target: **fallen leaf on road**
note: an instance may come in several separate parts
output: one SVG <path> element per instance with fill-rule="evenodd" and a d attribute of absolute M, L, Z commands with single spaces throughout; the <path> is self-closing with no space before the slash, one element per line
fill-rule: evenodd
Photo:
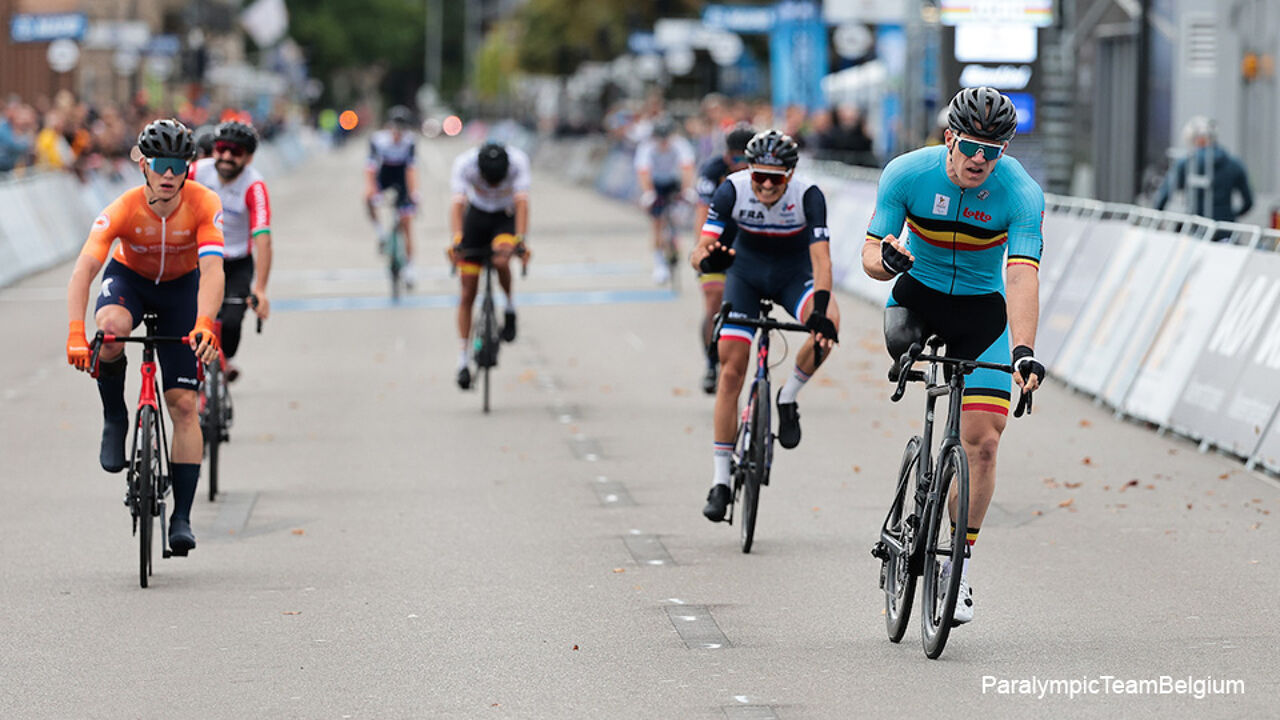
<path fill-rule="evenodd" d="M 691 426 L 686 426 L 683 431 L 687 434 L 692 434 L 693 432 L 693 427 Z"/>
<path fill-rule="evenodd" d="M 613 573 L 617 574 L 624 573 L 626 572 L 625 568 L 613 568 Z"/>
<path fill-rule="evenodd" d="M 1064 482 L 1064 486 L 1069 489 L 1076 489 L 1082 486 L 1082 482 Z"/>
<path fill-rule="evenodd" d="M 1109 491 L 1111 488 L 1111 486 L 1109 485 L 1104 485 L 1102 489 L 1105 491 Z"/>
<path fill-rule="evenodd" d="M 298 528 L 296 528 L 291 531 L 293 535 L 297 535 L 298 536 L 304 535 L 304 529 Z"/>
<path fill-rule="evenodd" d="M 580 649 L 579 646 L 580 645 L 574 644 L 572 650 L 577 651 Z"/>
<path fill-rule="evenodd" d="M 1059 484 L 1054 478 L 1050 477 L 1051 478 L 1044 478 L 1042 482 L 1049 488 L 1055 488 L 1059 487 Z"/>
<path fill-rule="evenodd" d="M 285 615 L 298 615 L 302 614 L 301 611 L 283 611 L 282 614 Z"/>
<path fill-rule="evenodd" d="M 1176 448 L 1172 448 L 1168 450 L 1168 454 L 1173 455 L 1177 454 L 1178 450 Z"/>
<path fill-rule="evenodd" d="M 1251 502 L 1256 504 L 1260 504 L 1264 501 L 1260 498 L 1254 498 L 1250 500 L 1252 501 Z"/>
<path fill-rule="evenodd" d="M 1260 527 L 1260 523 L 1255 523 L 1250 526 L 1250 530 L 1256 530 Z"/>
<path fill-rule="evenodd" d="M 1149 490 L 1153 490 L 1155 489 L 1155 485 L 1153 484 L 1148 484 L 1144 487 Z"/>
<path fill-rule="evenodd" d="M 1079 426 L 1083 428 L 1087 428 L 1092 425 L 1091 421 L 1082 418 L 1079 422 Z"/>
<path fill-rule="evenodd" d="M 1074 498 L 1070 498 L 1066 500 L 1059 503 L 1058 506 L 1063 508 L 1071 506 L 1074 502 Z"/>
<path fill-rule="evenodd" d="M 1131 487 L 1135 487 L 1139 485 L 1139 480 L 1135 479 L 1132 479 L 1127 482 L 1120 488 L 1120 492 L 1124 492 L 1126 490 Z"/>
<path fill-rule="evenodd" d="M 523 372 L 519 377 L 519 381 L 522 383 L 528 383 L 532 382 L 536 379 L 537 375 L 536 371 L 529 369 Z"/>
<path fill-rule="evenodd" d="M 815 506 L 812 509 L 813 512 L 820 512 L 820 507 Z"/>
<path fill-rule="evenodd" d="M 1032 512 L 1033 516 L 1041 516 L 1043 515 L 1043 511 L 1039 510 L 1035 510 Z"/>
<path fill-rule="evenodd" d="M 854 473 L 859 473 L 861 472 L 861 468 L 857 465 L 853 465 L 852 469 Z"/>
<path fill-rule="evenodd" d="M 1193 508 L 1193 504 L 1191 503 L 1187 503 L 1185 508 L 1189 510 Z"/>
<path fill-rule="evenodd" d="M 1206 497 L 1207 496 L 1211 496 L 1214 495 L 1214 491 L 1213 490 L 1209 490 L 1205 492 Z"/>
<path fill-rule="evenodd" d="M 1250 564 L 1259 564 L 1260 561 L 1258 560 L 1250 560 Z"/>
<path fill-rule="evenodd" d="M 672 391 L 673 396 L 679 397 L 688 395 L 689 391 L 685 388 L 675 387 Z"/>
<path fill-rule="evenodd" d="M 1082 464 L 1087 465 L 1092 465 L 1093 463 L 1091 457 L 1085 456 L 1081 461 Z"/>
<path fill-rule="evenodd" d="M 1229 473 L 1223 473 L 1218 476 L 1219 479 L 1225 480 L 1229 478 Z"/>

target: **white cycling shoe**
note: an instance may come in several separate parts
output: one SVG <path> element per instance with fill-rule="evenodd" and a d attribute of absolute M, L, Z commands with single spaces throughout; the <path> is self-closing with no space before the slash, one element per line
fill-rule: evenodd
<path fill-rule="evenodd" d="M 974 606 L 971 587 L 967 578 L 962 576 L 959 587 L 958 597 L 953 615 L 953 625 L 961 625 L 972 621 L 974 613 Z M 947 561 L 942 570 L 940 581 L 941 586 L 945 587 L 948 583 L 951 570 L 951 562 Z"/>
<path fill-rule="evenodd" d="M 671 276 L 669 267 L 664 263 L 655 265 L 652 276 L 653 283 L 656 285 L 663 285 L 669 282 Z"/>

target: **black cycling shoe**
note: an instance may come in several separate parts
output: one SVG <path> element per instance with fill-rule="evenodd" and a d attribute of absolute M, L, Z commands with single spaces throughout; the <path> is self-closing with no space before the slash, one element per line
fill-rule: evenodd
<path fill-rule="evenodd" d="M 189 520 L 176 517 L 172 517 L 170 522 L 169 533 L 169 544 L 172 555 L 179 556 L 186 556 L 190 550 L 196 548 L 196 540 L 192 531 Z"/>
<path fill-rule="evenodd" d="M 779 420 L 778 439 L 779 443 L 783 448 L 790 449 L 797 447 L 801 439 L 801 430 L 799 420 L 798 403 L 781 403 L 780 398 L 781 390 L 777 405 Z"/>
<path fill-rule="evenodd" d="M 507 342 L 511 342 L 515 340 L 517 332 L 516 315 L 515 311 L 511 309 L 507 309 L 504 313 L 504 323 L 500 335 L 502 341 Z"/>
<path fill-rule="evenodd" d="M 702 388 L 705 394 L 711 395 L 715 395 L 717 390 L 718 372 L 717 366 L 713 365 L 709 365 L 706 369 L 702 381 Z"/>
<path fill-rule="evenodd" d="M 125 455 L 125 443 L 128 431 L 129 420 L 127 410 L 124 415 L 118 418 L 104 422 L 100 448 L 100 462 L 103 469 L 111 473 L 118 473 L 126 467 L 127 461 Z"/>
<path fill-rule="evenodd" d="M 731 488 L 726 484 L 716 483 L 710 490 L 707 497 L 707 503 L 703 509 L 703 515 L 712 522 L 720 522 L 724 520 L 731 497 Z"/>
<path fill-rule="evenodd" d="M 458 370 L 457 374 L 456 381 L 460 389 L 465 390 L 470 389 L 472 379 L 469 367 L 463 367 Z"/>

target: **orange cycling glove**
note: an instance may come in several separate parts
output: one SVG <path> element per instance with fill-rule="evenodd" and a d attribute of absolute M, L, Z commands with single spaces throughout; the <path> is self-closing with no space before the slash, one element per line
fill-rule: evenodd
<path fill-rule="evenodd" d="M 206 338 L 214 350 L 219 349 L 219 344 L 217 335 L 215 331 L 214 320 L 204 316 L 198 316 L 194 327 L 188 334 L 189 339 L 195 340 L 197 334 L 200 334 L 202 340 Z"/>
<path fill-rule="evenodd" d="M 68 362 L 77 369 L 88 371 L 91 358 L 89 344 L 85 332 L 85 325 L 83 321 L 70 321 L 66 349 Z"/>

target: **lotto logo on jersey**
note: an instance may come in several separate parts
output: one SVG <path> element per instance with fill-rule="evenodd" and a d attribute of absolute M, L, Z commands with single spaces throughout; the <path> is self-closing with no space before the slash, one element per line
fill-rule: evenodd
<path fill-rule="evenodd" d="M 934 215 L 949 215 L 949 207 L 951 198 L 942 194 L 935 194 L 935 199 L 932 211 Z"/>
<path fill-rule="evenodd" d="M 969 208 L 965 208 L 962 215 L 966 218 L 973 219 L 986 224 L 992 220 L 992 216 L 982 211 Z"/>
<path fill-rule="evenodd" d="M 106 213 L 101 214 L 94 220 L 92 225 L 94 230 L 105 230 L 109 228 L 110 222 Z"/>
<path fill-rule="evenodd" d="M 223 228 L 223 211 L 219 210 L 215 215 L 213 219 L 213 224 L 220 232 Z"/>

